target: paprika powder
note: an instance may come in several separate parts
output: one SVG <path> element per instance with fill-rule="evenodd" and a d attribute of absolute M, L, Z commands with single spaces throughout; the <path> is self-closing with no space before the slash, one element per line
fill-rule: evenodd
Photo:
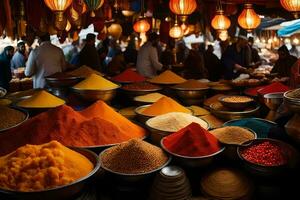
<path fill-rule="evenodd" d="M 143 76 L 134 71 L 132 71 L 134 70 L 130 68 L 126 70 L 118 75 L 115 76 L 111 79 L 118 82 L 142 82 L 146 80 L 147 79 Z"/>

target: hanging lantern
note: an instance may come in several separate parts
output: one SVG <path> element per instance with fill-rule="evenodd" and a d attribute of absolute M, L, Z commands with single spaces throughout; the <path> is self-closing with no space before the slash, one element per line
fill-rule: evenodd
<path fill-rule="evenodd" d="M 114 23 L 110 25 L 107 30 L 109 35 L 110 35 L 116 39 L 120 38 L 120 37 L 122 33 L 122 28 L 120 24 Z"/>
<path fill-rule="evenodd" d="M 280 0 L 280 2 L 284 9 L 288 10 L 288 11 L 293 13 L 296 19 L 297 17 L 298 19 L 298 12 L 300 12 L 300 0 Z"/>
<path fill-rule="evenodd" d="M 228 38 L 228 31 L 226 30 L 222 30 L 221 32 L 220 30 L 219 36 L 218 36 L 221 41 L 226 41 Z"/>
<path fill-rule="evenodd" d="M 197 7 L 197 4 L 195 0 L 170 0 L 169 3 L 169 7 L 171 11 L 175 14 L 179 15 L 182 21 L 185 22 L 187 18 L 187 16 L 193 13 Z"/>
<path fill-rule="evenodd" d="M 55 13 L 56 17 L 56 21 L 60 21 L 59 22 L 63 21 L 63 12 L 69 7 L 72 2 L 72 0 L 44 0 L 45 4 Z"/>
<path fill-rule="evenodd" d="M 258 27 L 261 21 L 260 17 L 256 14 L 252 6 L 252 4 L 245 4 L 244 10 L 242 12 L 238 18 L 238 22 L 240 26 L 244 29 L 248 31 L 252 31 L 254 29 Z"/>
<path fill-rule="evenodd" d="M 135 32 L 142 33 L 147 33 L 145 32 L 149 31 L 150 27 L 150 25 L 147 20 L 143 19 L 138 20 L 134 25 L 133 28 Z"/>
<path fill-rule="evenodd" d="M 93 17 L 95 17 L 95 13 L 94 11 L 98 9 L 103 5 L 104 1 L 105 0 L 85 0 L 87 6 L 91 12 L 90 16 Z"/>
<path fill-rule="evenodd" d="M 181 27 L 176 24 L 170 29 L 169 34 L 169 36 L 176 39 L 181 38 L 184 34 L 184 33 L 181 28 Z"/>
<path fill-rule="evenodd" d="M 219 31 L 226 30 L 230 27 L 231 23 L 229 19 L 224 15 L 224 11 L 222 10 L 217 10 L 216 15 L 214 17 L 211 22 L 211 26 L 216 30 Z"/>

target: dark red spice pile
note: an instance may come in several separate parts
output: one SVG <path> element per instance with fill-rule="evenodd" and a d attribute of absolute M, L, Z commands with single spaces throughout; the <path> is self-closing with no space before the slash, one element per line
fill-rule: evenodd
<path fill-rule="evenodd" d="M 289 90 L 289 87 L 279 82 L 275 82 L 258 90 L 257 92 L 262 95 L 272 93 L 281 92 L 285 92 Z"/>
<path fill-rule="evenodd" d="M 220 150 L 220 145 L 218 141 L 213 135 L 196 123 L 191 123 L 191 124 L 175 133 L 172 134 L 164 138 L 163 143 L 163 144 L 169 151 L 179 155 L 193 157 L 203 156 L 210 155 Z"/>
<path fill-rule="evenodd" d="M 126 90 L 151 90 L 160 89 L 160 87 L 156 85 L 145 82 L 137 82 L 139 83 L 134 83 L 126 85 L 125 84 L 122 88 Z"/>
<path fill-rule="evenodd" d="M 261 143 L 250 146 L 246 148 L 241 151 L 241 155 L 242 157 L 250 162 L 257 164 L 268 166 L 277 166 L 281 165 L 286 164 L 287 160 L 284 156 L 282 151 L 280 147 L 277 145 L 268 141 L 266 141 Z"/>
<path fill-rule="evenodd" d="M 134 70 L 130 68 L 124 71 L 120 74 L 116 76 L 115 76 L 111 79 L 118 82 L 142 82 L 146 80 L 147 79 L 143 76 L 134 71 Z"/>

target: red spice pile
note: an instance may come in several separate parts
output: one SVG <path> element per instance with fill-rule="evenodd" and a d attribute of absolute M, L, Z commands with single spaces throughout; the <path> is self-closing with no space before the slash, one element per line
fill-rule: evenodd
<path fill-rule="evenodd" d="M 244 149 L 241 152 L 242 157 L 249 161 L 250 162 L 262 165 L 269 166 L 277 166 L 285 164 L 287 161 L 283 154 L 281 149 L 279 146 L 268 141 L 257 144 Z"/>
<path fill-rule="evenodd" d="M 258 90 L 262 89 L 263 88 L 267 86 L 257 86 L 259 87 L 249 88 L 247 89 L 243 92 L 247 95 L 252 96 L 257 96 L 258 94 Z"/>
<path fill-rule="evenodd" d="M 193 157 L 203 156 L 210 155 L 220 150 L 220 145 L 217 139 L 210 133 L 206 130 L 202 128 L 199 124 L 195 123 L 191 123 L 191 124 L 175 133 L 172 134 L 164 138 L 163 143 L 163 144 L 169 151 L 179 155 Z"/>
<path fill-rule="evenodd" d="M 134 70 L 130 68 L 124 71 L 120 74 L 116 76 L 113 77 L 112 80 L 120 82 L 141 82 L 146 80 L 146 78 L 134 71 L 132 71 Z"/>
<path fill-rule="evenodd" d="M 259 94 L 263 95 L 271 93 L 281 92 L 285 92 L 289 90 L 289 87 L 279 82 L 275 82 L 271 84 L 262 88 L 257 91 Z"/>

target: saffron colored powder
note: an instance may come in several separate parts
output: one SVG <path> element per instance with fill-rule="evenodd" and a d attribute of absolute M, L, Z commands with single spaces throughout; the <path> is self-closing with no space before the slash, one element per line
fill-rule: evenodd
<path fill-rule="evenodd" d="M 126 70 L 120 74 L 116 76 L 115 75 L 112 79 L 115 81 L 122 82 L 141 82 L 146 80 L 146 78 L 134 71 L 132 70 L 134 69 L 128 69 Z"/>
<path fill-rule="evenodd" d="M 191 124 L 175 133 L 172 134 L 164 138 L 163 143 L 163 144 L 169 151 L 179 155 L 193 157 L 203 156 L 210 155 L 220 150 L 220 145 L 217 139 L 213 135 L 196 123 L 191 123 Z"/>

